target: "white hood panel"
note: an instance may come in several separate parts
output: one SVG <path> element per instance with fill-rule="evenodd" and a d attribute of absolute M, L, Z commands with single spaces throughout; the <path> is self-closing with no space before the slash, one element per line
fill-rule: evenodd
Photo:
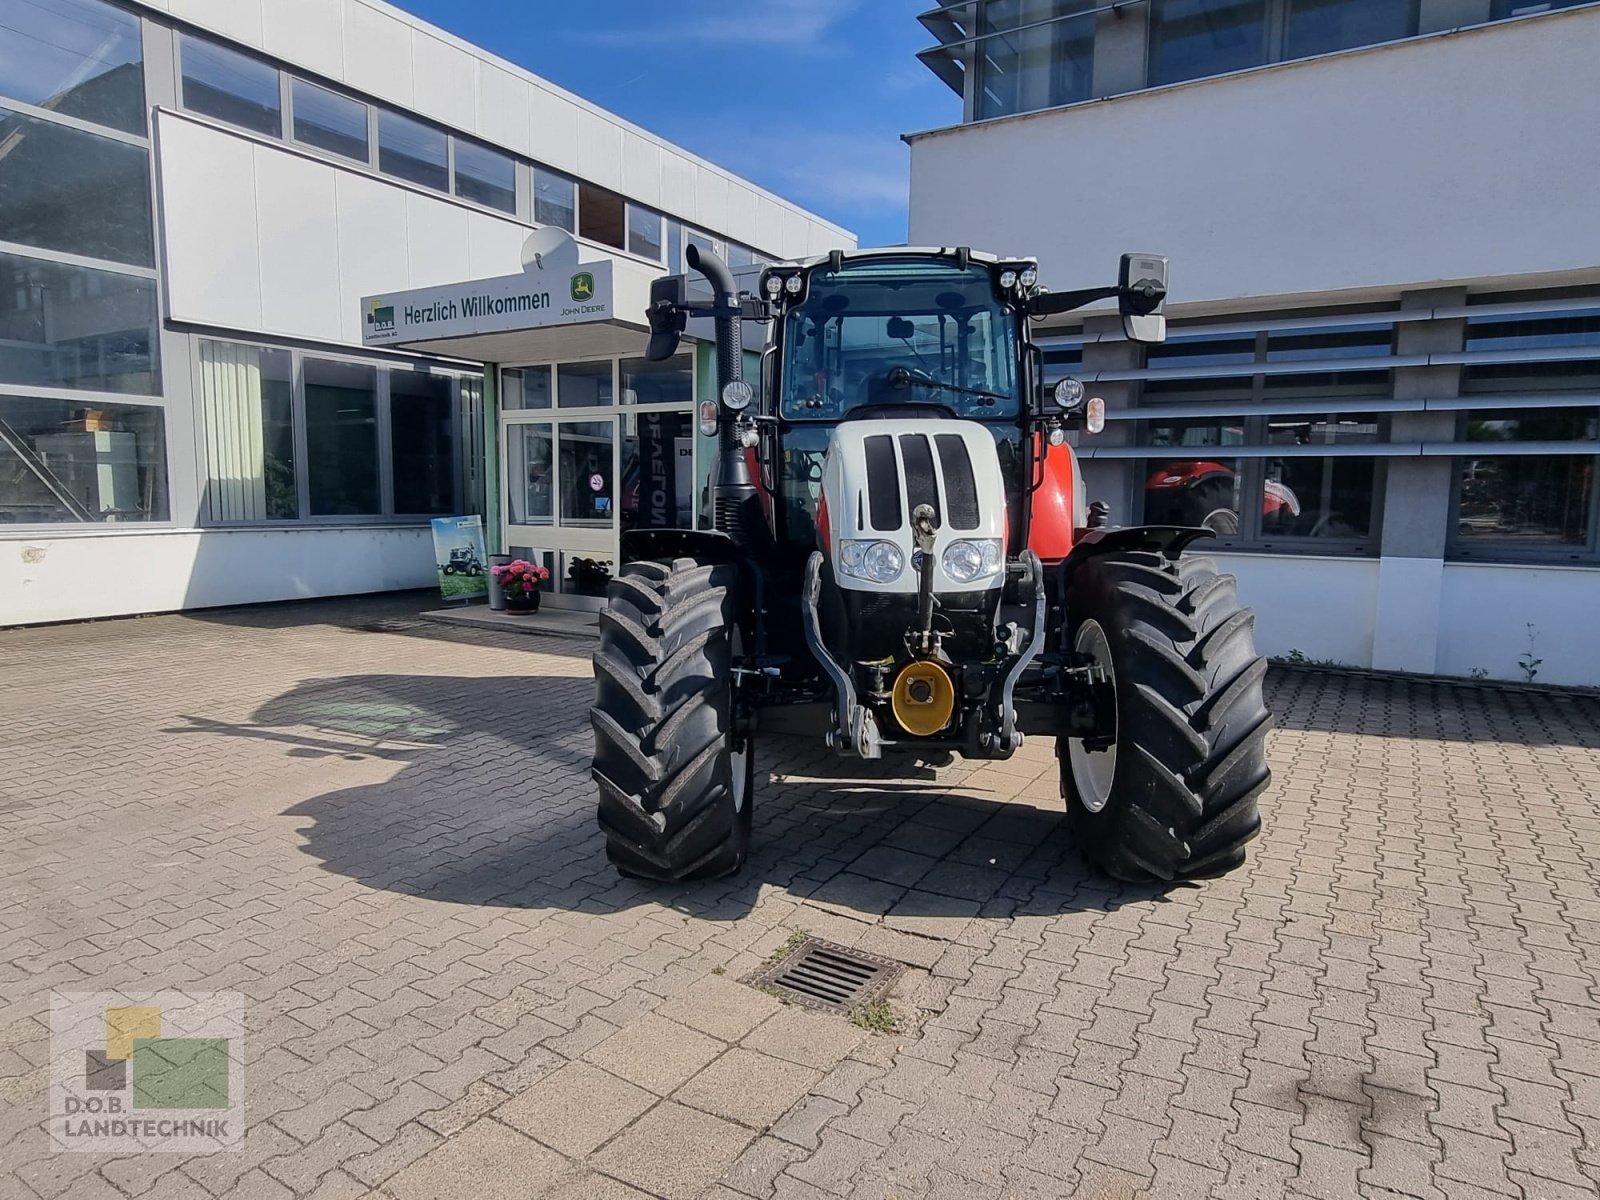
<path fill-rule="evenodd" d="M 918 582 L 910 513 L 920 503 L 931 503 L 939 515 L 935 549 L 934 593 L 980 592 L 999 587 L 1004 582 L 1005 489 L 994 437 L 982 426 L 969 421 L 925 418 L 902 420 L 863 419 L 841 423 L 832 434 L 824 468 L 821 501 L 827 505 L 828 553 L 837 585 L 847 590 L 915 594 Z M 845 574 L 839 558 L 846 540 L 893 542 L 901 551 L 905 566 L 899 578 L 890 583 L 879 583 Z M 998 574 L 960 584 L 945 574 L 941 558 L 948 544 L 959 539 L 998 540 L 1002 565 Z"/>

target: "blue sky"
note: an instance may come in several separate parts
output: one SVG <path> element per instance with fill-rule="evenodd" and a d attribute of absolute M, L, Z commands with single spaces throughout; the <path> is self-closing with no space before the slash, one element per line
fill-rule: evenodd
<path fill-rule="evenodd" d="M 905 241 L 908 151 L 899 134 L 959 121 L 960 101 L 914 58 L 933 41 L 914 18 L 934 0 L 590 0 L 586 3 L 541 0 L 397 0 L 402 7 L 856 232 L 864 246 Z"/>

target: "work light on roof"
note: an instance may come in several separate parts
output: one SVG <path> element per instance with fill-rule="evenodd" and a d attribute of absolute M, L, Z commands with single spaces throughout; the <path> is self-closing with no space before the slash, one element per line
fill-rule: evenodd
<path fill-rule="evenodd" d="M 1000 288 L 1005 291 L 1009 291 L 1016 287 L 1018 280 L 1018 274 L 1014 269 L 1006 268 L 1000 272 L 998 279 Z"/>
<path fill-rule="evenodd" d="M 791 296 L 798 296 L 802 289 L 802 280 L 800 275 L 797 273 L 787 277 L 784 282 L 785 291 Z"/>
<path fill-rule="evenodd" d="M 1038 284 L 1038 273 L 1036 268 L 1030 266 L 1023 269 L 1020 275 L 1020 279 L 1022 286 L 1026 289 L 1032 289 Z"/>
<path fill-rule="evenodd" d="M 768 274 L 765 279 L 763 286 L 768 298 L 774 301 L 778 299 L 783 289 L 784 282 L 781 276 L 774 274 Z"/>

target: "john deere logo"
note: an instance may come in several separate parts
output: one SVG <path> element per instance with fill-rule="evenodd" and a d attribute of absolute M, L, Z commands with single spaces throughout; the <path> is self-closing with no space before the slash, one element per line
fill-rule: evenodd
<path fill-rule="evenodd" d="M 571 277 L 570 295 L 573 301 L 580 302 L 592 299 L 594 294 L 594 280 L 592 274 L 587 272 L 581 272 Z"/>
<path fill-rule="evenodd" d="M 392 305 L 380 306 L 379 302 L 374 301 L 371 304 L 367 320 L 374 332 L 391 332 L 394 328 L 394 309 Z"/>

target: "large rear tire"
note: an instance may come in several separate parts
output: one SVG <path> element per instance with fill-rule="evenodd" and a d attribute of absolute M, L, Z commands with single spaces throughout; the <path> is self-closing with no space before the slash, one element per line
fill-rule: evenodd
<path fill-rule="evenodd" d="M 596 699 L 590 714 L 594 732 L 593 777 L 599 788 L 598 819 L 606 838 L 608 857 L 624 875 L 668 882 L 731 875 L 743 866 L 750 839 L 753 772 L 750 738 L 734 731 L 732 665 L 737 637 L 738 567 L 680 558 L 672 562 L 630 562 L 608 586 L 595 657 Z"/>
<path fill-rule="evenodd" d="M 1067 590 L 1067 644 L 1103 663 L 1115 678 L 1116 735 L 1104 745 L 1066 737 L 1058 739 L 1062 784 L 1076 841 L 1088 862 L 1114 877 L 1129 882 L 1204 878 L 1223 874 L 1244 863 L 1244 846 L 1261 828 L 1256 799 L 1271 777 L 1265 760 L 1265 737 L 1271 722 L 1261 691 L 1267 663 L 1254 652 L 1252 612 L 1239 605 L 1234 577 L 1218 573 L 1208 560 L 1182 557 L 1175 563 L 1154 552 L 1123 552 L 1096 557 L 1076 567 Z"/>

